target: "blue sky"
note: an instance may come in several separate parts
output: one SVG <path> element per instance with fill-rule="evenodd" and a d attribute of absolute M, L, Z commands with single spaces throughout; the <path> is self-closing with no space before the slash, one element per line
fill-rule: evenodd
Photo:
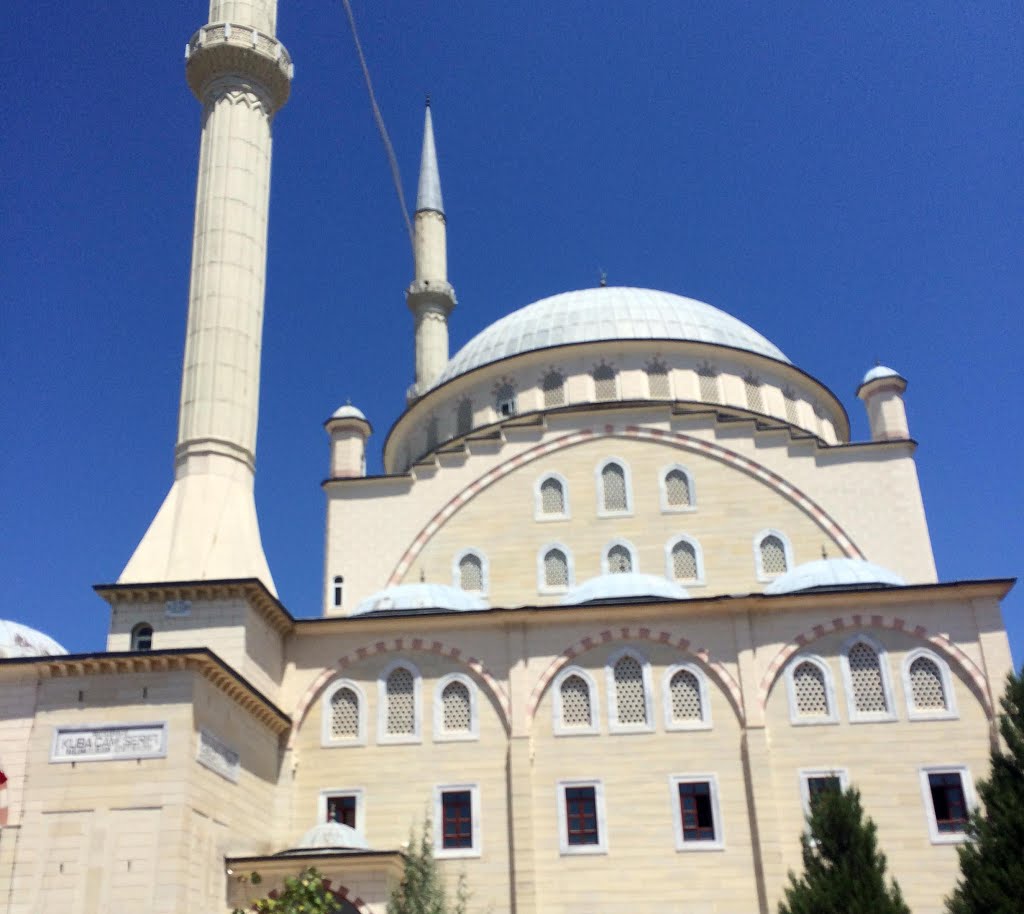
<path fill-rule="evenodd" d="M 449 231 L 450 274 L 460 300 L 451 322 L 453 350 L 497 317 L 547 294 L 594 285 L 602 268 L 612 284 L 650 286 L 709 301 L 750 323 L 841 396 L 860 439 L 867 427 L 854 387 L 877 358 L 909 378 L 908 411 L 941 579 L 1017 576 L 1024 567 L 1021 453 L 1020 293 L 1022 286 L 1022 24 L 1015 3 L 784 3 L 500 4 L 355 1 L 355 14 L 410 197 L 415 193 L 424 93 L 432 93 Z M 70 17 L 65 4 L 44 0 L 8 9 L 9 35 L 25 35 L 9 91 L 0 155 L 5 181 L 0 200 L 0 357 L 4 371 L 0 575 L 5 600 L 0 615 L 38 626 L 75 651 L 102 647 L 108 612 L 90 585 L 115 580 L 170 486 L 184 334 L 200 110 L 183 81 L 183 47 L 207 13 L 202 2 L 96 4 Z M 371 471 L 413 376 L 412 325 L 402 293 L 411 276 L 410 250 L 340 3 L 282 0 L 278 32 L 297 62 L 292 98 L 276 119 L 257 485 L 264 543 L 282 598 L 296 616 L 319 613 L 327 445 L 321 422 L 348 398 L 372 420 Z M 1024 661 L 1024 597 L 1020 587 L 1003 604 L 1016 662 Z"/>

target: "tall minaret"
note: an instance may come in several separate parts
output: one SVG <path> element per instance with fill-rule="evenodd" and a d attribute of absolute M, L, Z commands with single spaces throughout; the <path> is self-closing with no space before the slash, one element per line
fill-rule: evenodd
<path fill-rule="evenodd" d="M 186 49 L 187 82 L 204 109 L 198 172 L 190 291 L 173 486 L 118 581 L 133 583 L 259 578 L 272 592 L 274 588 L 259 533 L 254 496 L 255 455 L 267 242 L 272 116 L 288 99 L 293 68 L 289 55 L 275 36 L 277 0 L 210 0 L 209 22 L 192 37 Z"/>
<path fill-rule="evenodd" d="M 437 380 L 448 361 L 448 316 L 456 303 L 455 293 L 447 278 L 446 226 L 429 99 L 426 106 L 423 145 L 415 215 L 414 238 L 415 278 L 406 291 L 407 303 L 415 318 L 415 382 L 407 395 L 410 402 L 423 395 Z"/>

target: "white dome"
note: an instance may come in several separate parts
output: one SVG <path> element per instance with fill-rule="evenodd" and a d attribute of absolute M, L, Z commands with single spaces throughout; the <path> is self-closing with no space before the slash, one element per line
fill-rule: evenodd
<path fill-rule="evenodd" d="M 905 586 L 905 580 L 894 572 L 866 561 L 846 558 L 831 558 L 804 563 L 779 577 L 765 588 L 765 594 L 782 594 L 824 588 L 836 588 L 866 586 Z"/>
<path fill-rule="evenodd" d="M 629 287 L 598 287 L 559 294 L 530 304 L 495 322 L 472 339 L 451 359 L 438 380 L 438 385 L 483 365 L 525 352 L 569 344 L 608 340 L 676 340 L 701 342 L 744 349 L 783 362 L 789 362 L 785 355 L 766 338 L 738 319 L 708 304 L 667 292 Z"/>
<path fill-rule="evenodd" d="M 412 583 L 389 587 L 370 596 L 360 602 L 351 615 L 358 615 L 376 611 L 421 609 L 432 608 L 463 611 L 470 610 L 487 609 L 488 605 L 481 597 L 451 586 L 425 583 Z"/>
<path fill-rule="evenodd" d="M 369 849 L 364 837 L 351 827 L 338 822 L 330 821 L 318 825 L 308 831 L 301 839 L 296 849 L 306 850 L 311 849 Z"/>
<path fill-rule="evenodd" d="M 642 574 L 635 573 L 608 573 L 590 579 L 570 590 L 560 602 L 560 605 L 577 605 L 602 601 L 613 601 L 648 598 L 677 600 L 688 598 L 689 594 L 684 588 L 662 576 Z"/>
<path fill-rule="evenodd" d="M 359 419 L 364 421 L 368 421 L 363 412 L 356 407 L 350 404 L 345 404 L 340 407 L 331 415 L 330 419 L 342 419 L 346 418 Z"/>
<path fill-rule="evenodd" d="M 877 365 L 866 373 L 862 381 L 862 385 L 878 379 L 888 377 L 893 377 L 902 378 L 899 372 L 889 367 L 881 365 Z"/>
<path fill-rule="evenodd" d="M 68 651 L 61 645 L 45 634 L 27 626 L 8 620 L 0 620 L 0 659 L 37 656 L 67 655 Z"/>

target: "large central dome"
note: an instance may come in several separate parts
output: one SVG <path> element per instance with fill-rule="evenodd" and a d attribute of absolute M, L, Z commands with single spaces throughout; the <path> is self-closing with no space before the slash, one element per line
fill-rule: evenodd
<path fill-rule="evenodd" d="M 491 325 L 468 342 L 449 362 L 438 380 L 438 385 L 483 365 L 526 352 L 562 345 L 609 340 L 676 340 L 709 343 L 743 349 L 780 361 L 789 362 L 785 355 L 765 337 L 738 319 L 706 303 L 662 291 L 627 287 L 598 287 L 555 295 L 521 308 Z"/>

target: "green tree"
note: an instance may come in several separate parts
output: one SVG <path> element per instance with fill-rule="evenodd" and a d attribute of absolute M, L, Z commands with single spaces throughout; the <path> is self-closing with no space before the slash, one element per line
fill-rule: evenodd
<path fill-rule="evenodd" d="M 387 908 L 387 914 L 465 914 L 468 897 L 464 876 L 459 875 L 454 900 L 449 900 L 444 883 L 433 854 L 433 843 L 429 820 L 424 823 L 419 837 L 412 830 L 408 849 L 404 856 L 404 866 L 401 880 L 392 893 Z"/>
<path fill-rule="evenodd" d="M 999 728 L 1007 751 L 996 748 L 991 752 L 991 769 L 988 779 L 976 784 L 981 807 L 970 817 L 966 830 L 969 841 L 958 848 L 962 876 L 945 907 L 950 914 L 1019 914 L 1024 903 L 1024 666 L 1019 674 L 1010 673 L 1001 703 Z"/>
<path fill-rule="evenodd" d="M 322 875 L 314 868 L 308 868 L 297 876 L 285 878 L 284 889 L 273 896 L 257 900 L 248 910 L 260 914 L 339 914 L 343 909 L 342 903 L 326 888 Z M 247 914 L 241 909 L 235 909 L 234 914 Z M 252 882 L 260 881 L 257 874 L 253 874 Z"/>
<path fill-rule="evenodd" d="M 877 850 L 876 827 L 870 817 L 865 820 L 858 790 L 852 788 L 845 791 L 833 788 L 822 791 L 812 801 L 807 830 L 801 837 L 804 872 L 800 879 L 790 872 L 790 884 L 785 891 L 785 901 L 779 904 L 779 914 L 910 914 L 895 880 L 887 887 L 885 856 Z"/>

